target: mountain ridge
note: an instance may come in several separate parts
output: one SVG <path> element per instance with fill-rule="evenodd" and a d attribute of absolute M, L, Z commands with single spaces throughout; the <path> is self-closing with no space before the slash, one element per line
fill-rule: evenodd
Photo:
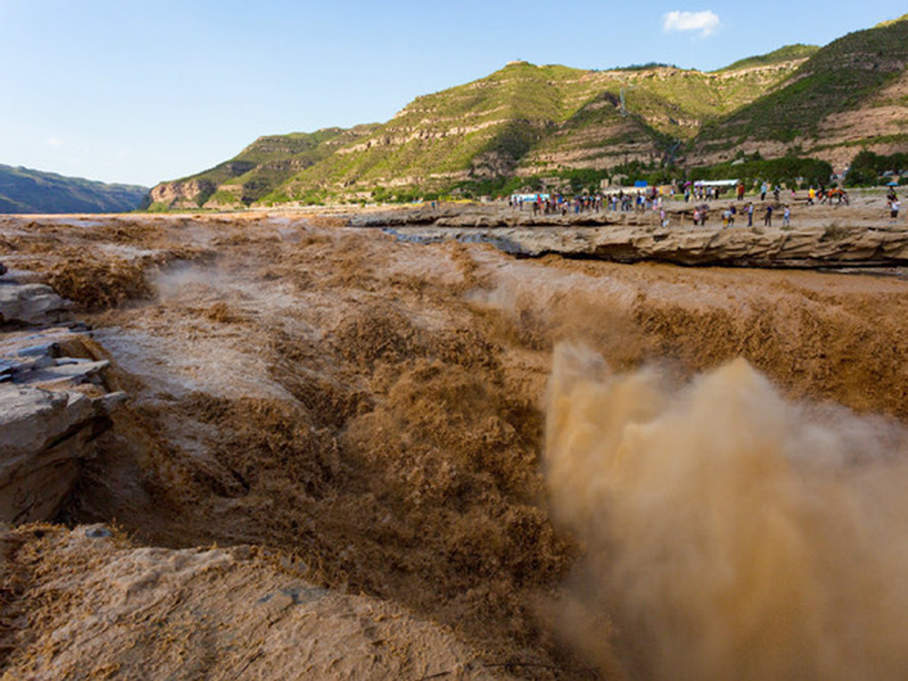
<path fill-rule="evenodd" d="M 0 164 L 0 213 L 93 213 L 126 212 L 144 207 L 149 188 L 143 186 L 118 183 L 108 183 L 16 166 Z"/>
<path fill-rule="evenodd" d="M 226 163 L 177 181 L 160 183 L 150 192 L 154 208 L 226 208 L 289 202 L 315 203 L 331 200 L 368 200 L 392 194 L 422 196 L 451 192 L 467 186 L 503 188 L 527 179 L 583 171 L 603 173 L 635 163 L 649 165 L 678 160 L 693 165 L 729 162 L 737 152 L 770 158 L 809 154 L 840 166 L 864 146 L 887 154 L 903 143 L 908 122 L 908 22 L 897 22 L 851 33 L 823 47 L 796 44 L 740 60 L 711 73 L 659 64 L 621 69 L 589 70 L 517 61 L 474 81 L 415 98 L 388 121 L 344 130 L 336 128 L 294 134 L 306 151 L 289 151 L 264 161 L 254 161 L 249 151 L 266 138 L 285 145 L 292 135 L 262 137 Z"/>

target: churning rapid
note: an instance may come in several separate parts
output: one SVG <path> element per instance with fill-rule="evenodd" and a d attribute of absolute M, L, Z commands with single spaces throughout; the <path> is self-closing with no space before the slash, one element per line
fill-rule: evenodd
<path fill-rule="evenodd" d="M 905 430 L 893 422 L 857 416 L 841 408 L 804 405 L 784 399 L 766 378 L 740 358 L 683 383 L 658 366 L 616 375 L 600 356 L 584 347 L 561 344 L 556 349 L 548 397 L 546 446 L 547 480 L 556 516 L 585 542 L 589 551 L 571 579 L 570 595 L 560 609 L 562 631 L 615 678 L 782 680 L 902 679 L 908 666 L 908 580 L 908 450 Z M 604 613 L 611 614 L 613 627 L 602 627 Z"/>
<path fill-rule="evenodd" d="M 53 525 L 20 526 L 0 535 L 0 678 L 130 678 L 289 681 L 323 678 L 753 681 L 896 679 L 907 669 L 908 475 L 905 471 L 908 413 L 908 284 L 903 279 L 796 271 L 632 265 L 557 257 L 514 258 L 484 243 L 409 243 L 329 217 L 248 213 L 226 215 L 0 219 L 4 264 L 48 285 L 76 305 L 78 338 L 44 344 L 63 360 L 98 369 L 97 382 L 78 386 L 92 397 L 127 396 L 65 441 L 78 449 L 75 487 L 61 487 Z M 11 329 L 6 335 L 34 353 L 33 329 Z M 31 476 L 36 498 L 49 499 L 48 476 Z M 55 439 L 45 453 L 56 463 Z"/>

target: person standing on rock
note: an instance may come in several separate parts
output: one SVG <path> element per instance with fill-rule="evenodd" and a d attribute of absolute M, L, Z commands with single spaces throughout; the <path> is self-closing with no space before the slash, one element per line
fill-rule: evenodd
<path fill-rule="evenodd" d="M 764 226 L 772 227 L 772 217 L 773 207 L 771 204 L 766 206 L 764 218 Z"/>
<path fill-rule="evenodd" d="M 791 216 L 790 208 L 787 204 L 786 206 L 785 204 L 783 212 L 783 227 L 790 227 L 790 214 Z"/>
<path fill-rule="evenodd" d="M 743 200 L 744 195 L 745 191 L 745 187 L 743 182 L 739 182 L 737 186 L 737 200 L 739 201 Z"/>
<path fill-rule="evenodd" d="M 763 182 L 761 186 L 761 201 L 765 201 L 767 190 L 768 192 L 768 186 L 766 182 Z"/>
<path fill-rule="evenodd" d="M 900 208 L 900 202 L 897 197 L 890 201 L 890 217 L 893 222 L 897 220 Z"/>
<path fill-rule="evenodd" d="M 748 219 L 748 227 L 753 227 L 753 222 L 754 206 L 752 202 L 749 202 L 746 208 L 746 211 Z"/>

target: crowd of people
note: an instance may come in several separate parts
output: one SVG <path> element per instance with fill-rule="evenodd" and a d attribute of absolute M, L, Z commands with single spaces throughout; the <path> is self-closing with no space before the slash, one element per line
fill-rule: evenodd
<path fill-rule="evenodd" d="M 708 224 L 712 202 L 722 200 L 722 195 L 732 185 L 718 186 L 687 183 L 681 190 L 673 186 L 661 188 L 655 187 L 620 189 L 608 192 L 583 194 L 571 197 L 545 193 L 508 196 L 508 205 L 517 210 L 531 210 L 534 215 L 563 215 L 608 211 L 645 213 L 649 211 L 658 214 L 660 224 L 667 227 L 670 222 L 664 201 L 677 197 L 686 203 L 696 202 L 691 211 L 682 211 L 682 222 L 688 215 L 695 226 L 704 226 Z M 791 205 L 800 198 L 794 188 L 790 189 L 790 202 L 782 203 L 783 188 L 779 185 L 763 182 L 759 189 L 763 226 L 773 227 L 773 218 L 781 211 L 782 227 L 791 227 Z M 746 189 L 742 182 L 733 187 L 738 203 L 733 201 L 720 210 L 722 227 L 734 227 L 738 218 L 749 227 L 753 227 L 757 206 L 754 200 L 742 205 Z M 818 205 L 851 205 L 848 193 L 840 187 L 827 188 L 810 186 L 800 200 L 807 206 Z M 893 189 L 886 197 L 891 220 L 897 220 L 900 209 L 900 203 Z"/>

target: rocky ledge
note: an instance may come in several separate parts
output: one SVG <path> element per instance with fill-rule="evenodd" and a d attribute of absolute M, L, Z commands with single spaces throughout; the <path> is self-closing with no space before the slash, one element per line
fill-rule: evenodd
<path fill-rule="evenodd" d="M 93 455 L 92 441 L 109 426 L 109 412 L 125 399 L 125 393 L 111 390 L 103 374 L 109 363 L 99 357 L 86 328 L 78 324 L 46 326 L 47 322 L 57 322 L 69 316 L 69 304 L 44 285 L 20 281 L 8 276 L 0 278 L 0 320 L 5 331 L 0 332 L 0 521 L 18 523 L 53 518 L 78 478 L 79 462 Z"/>
<path fill-rule="evenodd" d="M 488 242 L 510 253 L 528 257 L 556 254 L 621 262 L 655 261 L 686 265 L 718 265 L 795 268 L 800 267 L 898 267 L 908 265 L 908 230 L 902 227 L 810 227 L 794 229 L 768 228 L 732 228 L 658 227 L 651 225 L 571 226 L 461 227 L 450 226 L 447 219 L 423 226 L 386 227 L 387 232 L 402 240 L 426 243 L 452 239 L 464 242 Z"/>

